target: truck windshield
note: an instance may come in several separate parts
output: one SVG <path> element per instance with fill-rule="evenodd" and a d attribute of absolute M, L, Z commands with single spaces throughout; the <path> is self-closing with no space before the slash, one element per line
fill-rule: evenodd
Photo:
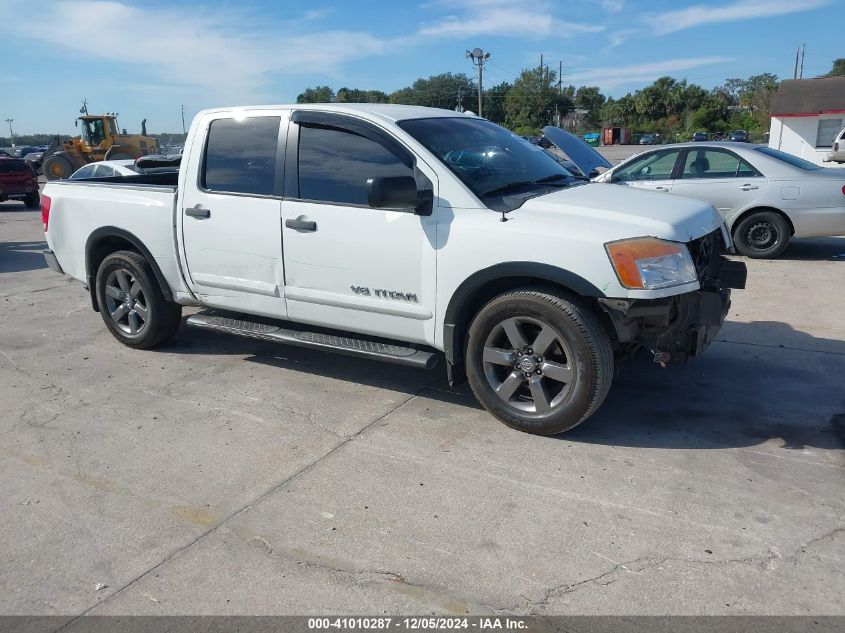
<path fill-rule="evenodd" d="M 472 191 L 480 198 L 488 198 L 513 194 L 537 195 L 548 192 L 550 187 L 557 187 L 569 184 L 575 180 L 575 176 L 539 147 L 501 127 L 484 119 L 465 117 L 445 117 L 401 121 L 397 124 L 438 157 Z"/>

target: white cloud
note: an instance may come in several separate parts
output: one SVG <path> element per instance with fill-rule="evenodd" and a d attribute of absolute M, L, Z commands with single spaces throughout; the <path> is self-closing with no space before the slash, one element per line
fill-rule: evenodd
<path fill-rule="evenodd" d="M 703 25 L 777 16 L 806 11 L 830 4 L 833 0 L 740 0 L 732 4 L 722 6 L 698 5 L 683 9 L 645 16 L 645 20 L 654 26 L 655 33 L 664 34 Z"/>
<path fill-rule="evenodd" d="M 482 35 L 491 35 L 542 39 L 550 37 L 566 37 L 581 33 L 598 32 L 604 30 L 603 26 L 564 21 L 556 18 L 544 2 L 520 3 L 517 7 L 510 0 L 465 0 L 461 5 L 464 10 L 425 24 L 419 29 L 419 34 L 423 36 L 465 38 Z M 444 2 L 434 2 L 424 6 L 431 7 L 447 6 Z M 455 9 L 455 3 L 450 2 L 449 7 Z"/>
<path fill-rule="evenodd" d="M 712 56 L 704 57 L 680 58 L 650 63 L 646 63 L 624 66 L 597 68 L 576 72 L 566 77 L 567 81 L 577 84 L 592 85 L 597 85 L 604 89 L 611 89 L 626 85 L 647 83 L 653 81 L 659 77 L 697 68 L 702 66 L 732 61 L 731 58 Z"/>
<path fill-rule="evenodd" d="M 608 32 L 608 44 L 607 49 L 613 49 L 625 43 L 633 36 L 640 33 L 640 29 L 633 28 L 629 29 L 618 29 Z"/>
<path fill-rule="evenodd" d="M 622 10 L 625 4 L 625 0 L 598 0 L 598 4 L 602 7 L 601 8 L 610 13 L 616 13 Z"/>
<path fill-rule="evenodd" d="M 11 3 L 0 10 L 0 22 L 6 22 L 3 13 L 8 10 L 17 31 L 28 37 L 88 58 L 118 63 L 118 68 L 132 68 L 128 74 L 137 81 L 139 72 L 154 81 L 215 94 L 224 101 L 259 98 L 263 88 L 280 76 L 315 72 L 336 73 L 344 62 L 383 53 L 388 43 L 368 33 L 340 30 L 311 31 L 307 24 L 320 16 L 310 11 L 297 20 L 270 23 L 259 16 L 235 9 L 198 11 L 194 10 L 131 6 L 116 0 L 66 0 L 51 3 L 34 12 L 23 10 L 23 4 Z"/>

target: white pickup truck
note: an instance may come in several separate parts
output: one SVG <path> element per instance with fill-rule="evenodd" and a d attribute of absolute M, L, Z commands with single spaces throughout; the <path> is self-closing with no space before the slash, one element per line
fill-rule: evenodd
<path fill-rule="evenodd" d="M 505 424 L 530 433 L 555 434 L 576 426 L 599 408 L 611 385 L 615 361 L 646 347 L 662 365 L 700 354 L 718 332 L 728 311 L 730 288 L 744 288 L 745 266 L 722 256 L 733 247 L 723 221 L 711 205 L 698 201 L 594 184 L 572 174 L 546 152 L 502 128 L 477 116 L 414 106 L 321 104 L 217 109 L 200 112 L 191 124 L 179 172 L 48 183 L 41 198 L 49 267 L 83 282 L 110 332 L 126 346 L 148 349 L 166 342 L 180 327 L 182 305 L 203 308 L 187 318 L 188 326 L 426 368 L 444 356 L 451 384 L 467 378 L 482 406 Z M 578 165 L 584 175 L 594 171 L 587 152 L 575 147 L 570 155 L 588 158 Z"/>

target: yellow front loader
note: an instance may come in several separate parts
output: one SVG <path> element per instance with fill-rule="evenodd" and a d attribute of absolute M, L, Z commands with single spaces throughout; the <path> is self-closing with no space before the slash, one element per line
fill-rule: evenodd
<path fill-rule="evenodd" d="M 115 115 L 85 115 L 78 118 L 77 126 L 81 126 L 82 135 L 60 143 L 53 143 L 42 158 L 42 169 L 47 180 L 52 180 L 68 178 L 73 172 L 87 163 L 105 160 L 136 159 L 143 155 L 160 153 L 157 139 L 146 135 L 146 119 L 142 123 L 142 135 L 119 134 Z"/>

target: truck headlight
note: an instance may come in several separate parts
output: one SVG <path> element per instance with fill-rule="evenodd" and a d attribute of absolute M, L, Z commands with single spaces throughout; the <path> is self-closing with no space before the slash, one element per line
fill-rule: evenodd
<path fill-rule="evenodd" d="M 686 245 L 648 237 L 616 241 L 604 245 L 621 284 L 627 288 L 636 289 L 653 289 L 671 287 L 697 281 L 696 269 Z"/>

